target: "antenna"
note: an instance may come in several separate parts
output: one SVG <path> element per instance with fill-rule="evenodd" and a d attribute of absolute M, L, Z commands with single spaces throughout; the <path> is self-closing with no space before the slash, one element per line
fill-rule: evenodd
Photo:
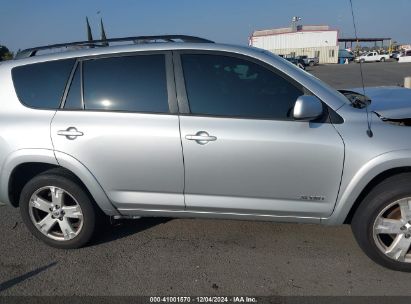
<path fill-rule="evenodd" d="M 89 22 L 88 17 L 86 17 L 86 24 L 87 36 L 87 40 L 89 41 L 93 41 L 93 38 L 91 28 Z"/>
<path fill-rule="evenodd" d="M 366 104 L 365 109 L 366 107 L 367 123 L 367 130 L 366 132 L 367 134 L 370 138 L 373 137 L 373 133 L 371 129 L 371 122 L 369 113 L 368 104 Z M 354 29 L 355 36 L 357 43 L 357 47 L 358 45 L 358 39 L 357 30 L 354 13 L 352 0 L 349 0 L 350 4 L 352 17 Z M 362 86 L 363 93 L 364 99 L 366 95 L 365 92 L 365 88 L 363 72 L 362 65 L 361 61 L 359 62 L 360 66 L 360 70 Z"/>
<path fill-rule="evenodd" d="M 102 43 L 102 45 L 107 46 L 109 46 L 109 42 L 108 44 L 107 39 L 103 23 L 102 18 L 100 20 L 100 24 L 101 36 L 100 40 L 104 41 L 106 41 Z"/>

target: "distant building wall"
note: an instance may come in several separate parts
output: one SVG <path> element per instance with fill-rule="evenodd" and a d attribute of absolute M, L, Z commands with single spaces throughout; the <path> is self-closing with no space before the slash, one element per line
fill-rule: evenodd
<path fill-rule="evenodd" d="M 338 31 L 330 29 L 328 26 L 303 26 L 298 26 L 297 31 L 294 31 L 290 28 L 284 28 L 267 30 L 255 31 L 250 38 L 250 45 L 267 50 L 280 55 L 305 55 L 309 57 L 319 57 L 320 63 L 338 63 L 338 52 L 339 48 L 338 41 Z"/>
<path fill-rule="evenodd" d="M 338 63 L 338 56 L 339 46 L 332 46 L 330 47 L 324 47 L 304 48 L 300 48 L 278 49 L 269 49 L 267 50 L 277 55 L 292 56 L 290 57 L 296 56 L 300 56 L 305 55 L 309 57 L 319 57 L 319 63 L 324 64 Z"/>

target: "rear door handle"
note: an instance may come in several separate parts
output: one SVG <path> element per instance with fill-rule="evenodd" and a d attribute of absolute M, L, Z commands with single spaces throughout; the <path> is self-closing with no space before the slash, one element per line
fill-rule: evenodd
<path fill-rule="evenodd" d="M 72 140 L 78 137 L 79 136 L 83 136 L 84 134 L 83 132 L 79 131 L 74 127 L 70 127 L 65 130 L 61 130 L 57 131 L 57 135 L 64 136 L 66 136 L 66 138 Z"/>
<path fill-rule="evenodd" d="M 188 140 L 193 140 L 197 142 L 199 144 L 203 145 L 211 141 L 216 141 L 217 139 L 218 138 L 214 136 L 210 136 L 207 132 L 203 131 L 199 131 L 194 135 L 187 135 L 184 137 Z"/>

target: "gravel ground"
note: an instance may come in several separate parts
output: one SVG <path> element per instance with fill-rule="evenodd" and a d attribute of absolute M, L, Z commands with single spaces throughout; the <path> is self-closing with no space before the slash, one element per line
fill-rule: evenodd
<path fill-rule="evenodd" d="M 411 275 L 388 270 L 377 265 L 367 258 L 355 243 L 349 226 L 325 227 L 316 225 L 282 224 L 275 223 L 219 220 L 161 219 L 146 219 L 120 222 L 113 226 L 102 230 L 90 246 L 77 250 L 57 250 L 46 246 L 32 237 L 21 222 L 18 210 L 0 205 L 0 295 L 237 295 L 411 295 Z M 411 72 L 411 65 L 392 63 L 364 64 L 364 71 L 367 85 L 395 85 Z M 358 86 L 357 80 L 359 64 L 320 66 L 312 68 L 311 72 L 337 88 Z"/>

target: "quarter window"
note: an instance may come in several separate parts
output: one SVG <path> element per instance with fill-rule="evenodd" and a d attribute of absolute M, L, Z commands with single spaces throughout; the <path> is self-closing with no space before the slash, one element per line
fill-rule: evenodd
<path fill-rule="evenodd" d="M 297 98 L 303 94 L 302 88 L 299 88 L 281 76 L 256 63 L 235 57 L 203 54 L 182 54 L 182 62 L 186 85 L 186 89 L 191 113 L 195 114 L 257 118 L 288 120 L 292 119 L 291 111 Z"/>
<path fill-rule="evenodd" d="M 59 108 L 65 87 L 74 64 L 75 59 L 71 59 L 67 60 L 62 60 L 38 63 L 21 66 L 16 67 L 12 69 L 12 77 L 16 92 L 21 102 L 30 107 L 44 109 L 55 109 Z"/>
<path fill-rule="evenodd" d="M 70 88 L 65 101 L 64 108 L 73 110 L 76 109 L 82 109 L 81 94 L 81 85 L 80 68 L 80 64 L 78 64 L 74 75 L 71 82 Z"/>
<path fill-rule="evenodd" d="M 84 101 L 86 110 L 130 111 L 131 112 L 148 112 L 165 113 L 169 112 L 165 66 L 165 60 L 164 55 L 139 55 L 137 56 L 126 56 L 89 60 L 83 62 L 83 69 Z"/>

